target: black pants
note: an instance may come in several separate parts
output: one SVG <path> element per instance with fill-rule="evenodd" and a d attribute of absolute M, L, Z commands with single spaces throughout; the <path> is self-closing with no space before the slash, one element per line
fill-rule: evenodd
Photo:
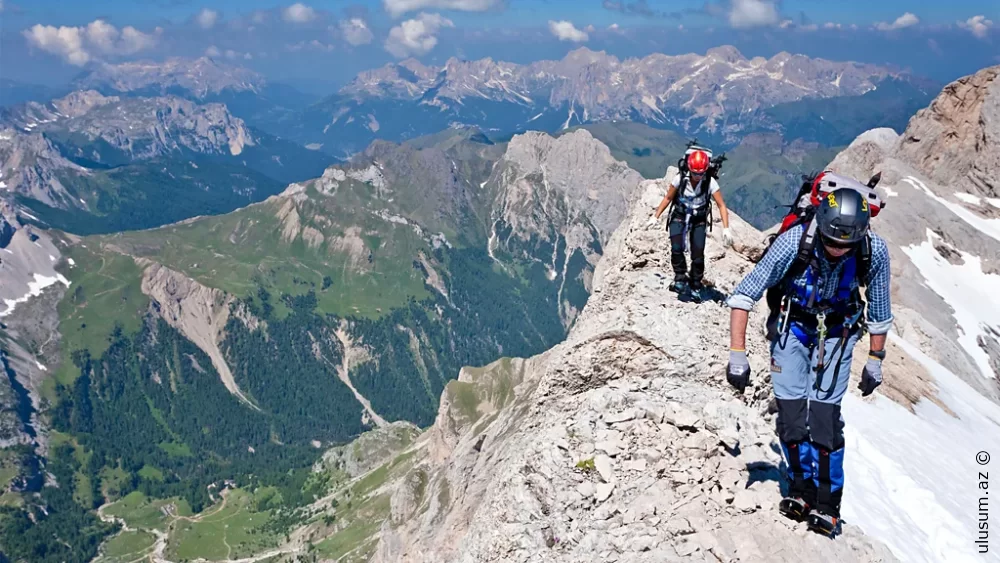
<path fill-rule="evenodd" d="M 684 243 L 685 215 L 676 212 L 670 218 L 668 226 L 671 245 L 671 260 L 675 281 L 689 281 L 692 285 L 699 286 L 703 279 L 705 261 L 704 256 L 706 241 L 707 217 L 703 216 L 692 216 L 689 222 L 691 262 L 690 276 L 688 276 L 687 266 L 684 251 Z"/>

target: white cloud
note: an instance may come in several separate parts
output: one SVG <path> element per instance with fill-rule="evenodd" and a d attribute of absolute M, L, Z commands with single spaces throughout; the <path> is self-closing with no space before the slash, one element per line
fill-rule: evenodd
<path fill-rule="evenodd" d="M 823 25 L 824 29 L 841 29 L 842 25 L 840 23 L 828 22 Z"/>
<path fill-rule="evenodd" d="M 745 28 L 767 26 L 777 24 L 780 18 L 776 7 L 774 3 L 768 0 L 733 0 L 731 10 L 729 13 L 729 23 L 734 28 Z"/>
<path fill-rule="evenodd" d="M 251 18 L 252 22 L 257 24 L 261 24 L 267 21 L 267 12 L 259 10 L 252 13 Z"/>
<path fill-rule="evenodd" d="M 356 46 L 363 45 L 371 43 L 374 37 L 371 31 L 364 20 L 360 18 L 353 18 L 346 20 L 342 20 L 339 25 L 345 40 L 350 44 Z"/>
<path fill-rule="evenodd" d="M 548 23 L 550 32 L 561 41 L 585 42 L 590 38 L 587 33 L 576 28 L 572 22 L 563 20 L 558 22 L 550 20 Z"/>
<path fill-rule="evenodd" d="M 204 29 L 211 29 L 217 23 L 219 16 L 218 12 L 204 7 L 197 15 L 195 19 L 198 25 Z"/>
<path fill-rule="evenodd" d="M 798 30 L 799 29 L 803 31 L 815 31 L 819 29 L 819 28 L 818 24 L 807 24 L 805 25 L 799 26 Z"/>
<path fill-rule="evenodd" d="M 334 44 L 325 44 L 315 39 L 308 41 L 301 41 L 295 44 L 287 45 L 287 49 L 290 51 L 295 52 L 306 50 L 311 50 L 315 51 L 328 52 L 335 50 Z"/>
<path fill-rule="evenodd" d="M 394 18 L 409 12 L 427 9 L 435 9 L 478 12 L 485 11 L 502 4 L 503 0 L 383 0 L 383 8 Z"/>
<path fill-rule="evenodd" d="M 225 57 L 229 59 L 234 59 L 238 57 L 239 55 L 237 52 L 231 49 L 229 49 L 225 51 Z"/>
<path fill-rule="evenodd" d="M 876 23 L 876 28 L 883 31 L 887 31 L 901 29 L 913 26 L 919 23 L 919 19 L 914 13 L 906 12 L 895 20 L 892 24 L 882 22 Z"/>
<path fill-rule="evenodd" d="M 4 4 L 3 0 L 0 0 L 0 13 L 3 13 L 4 9 Z"/>
<path fill-rule="evenodd" d="M 162 32 L 162 28 L 157 28 L 154 35 L 144 33 L 128 25 L 121 30 L 102 20 L 95 20 L 85 27 L 55 26 L 37 24 L 22 32 L 29 44 L 51 54 L 57 55 L 70 64 L 77 66 L 83 66 L 95 58 L 95 54 L 114 55 L 126 55 L 150 48 L 156 44 L 156 37 Z"/>
<path fill-rule="evenodd" d="M 612 31 L 616 31 L 620 29 L 620 28 L 619 24 L 615 23 L 612 24 L 608 26 L 608 30 Z"/>
<path fill-rule="evenodd" d="M 392 28 L 385 42 L 384 47 L 388 52 L 399 58 L 410 56 L 426 54 L 436 46 L 437 40 L 436 34 L 441 27 L 454 27 L 454 23 L 438 14 L 430 14 L 422 13 L 415 19 L 407 20 Z"/>
<path fill-rule="evenodd" d="M 782 29 L 786 29 L 792 27 L 794 24 L 793 20 L 787 19 L 784 20 L 779 23 L 779 27 Z"/>
<path fill-rule="evenodd" d="M 978 15 L 968 19 L 966 22 L 960 22 L 959 26 L 970 30 L 971 33 L 976 37 L 982 39 L 986 38 L 990 30 L 993 26 L 994 22 L 988 19 L 983 15 Z"/>
<path fill-rule="evenodd" d="M 305 23 L 313 20 L 316 16 L 315 10 L 312 8 L 301 3 L 297 3 L 285 8 L 282 13 L 282 16 L 285 21 L 296 23 Z"/>
<path fill-rule="evenodd" d="M 253 58 L 252 54 L 248 52 L 244 54 L 243 58 L 246 60 L 252 60 Z"/>
<path fill-rule="evenodd" d="M 596 29 L 594 25 L 590 24 L 583 30 L 587 32 L 588 33 L 593 33 L 595 30 Z"/>
<path fill-rule="evenodd" d="M 118 46 L 117 50 L 119 54 L 130 54 L 153 47 L 156 43 L 156 38 L 148 34 L 143 33 L 131 26 L 125 26 L 121 32 L 121 40 Z M 163 28 L 157 27 L 154 32 L 157 36 L 163 33 Z"/>
<path fill-rule="evenodd" d="M 214 44 L 206 49 L 205 54 L 206 56 L 215 58 L 220 56 L 220 51 Z"/>
<path fill-rule="evenodd" d="M 87 25 L 86 30 L 86 39 L 98 50 L 106 53 L 113 50 L 115 41 L 117 40 L 120 34 L 116 27 L 101 20 L 96 20 Z"/>

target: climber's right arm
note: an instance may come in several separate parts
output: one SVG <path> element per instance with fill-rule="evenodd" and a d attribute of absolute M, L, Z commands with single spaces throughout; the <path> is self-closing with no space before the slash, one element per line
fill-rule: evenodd
<path fill-rule="evenodd" d="M 655 218 L 658 220 L 663 212 L 664 212 L 669 205 L 672 200 L 676 195 L 677 189 L 674 185 L 671 184 L 668 189 L 667 193 L 661 202 L 655 213 Z"/>
<path fill-rule="evenodd" d="M 756 302 L 760 300 L 766 290 L 779 282 L 793 262 L 798 252 L 798 244 L 801 238 L 804 227 L 800 225 L 791 228 L 777 238 L 754 268 L 740 283 L 726 302 L 730 308 L 748 311 L 752 309 Z"/>

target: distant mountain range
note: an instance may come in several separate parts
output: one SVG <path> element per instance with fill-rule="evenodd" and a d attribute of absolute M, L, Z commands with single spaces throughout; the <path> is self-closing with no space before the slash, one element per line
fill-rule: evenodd
<path fill-rule="evenodd" d="M 580 47 L 559 60 L 545 60 L 523 65 L 489 59 L 466 61 L 453 58 L 438 68 L 410 59 L 363 72 L 338 92 L 320 101 L 284 85 L 271 83 L 258 73 L 204 57 L 195 60 L 171 59 L 161 63 L 137 62 L 101 66 L 73 81 L 74 89 L 93 89 L 107 95 L 156 96 L 172 94 L 196 101 L 225 103 L 231 112 L 255 127 L 342 158 L 362 151 L 375 139 L 400 141 L 428 135 L 455 125 L 477 126 L 493 137 L 531 130 L 554 132 L 584 124 L 627 120 L 673 131 L 731 148 L 747 133 L 768 131 L 829 146 L 847 145 L 859 132 L 879 125 L 902 130 L 910 116 L 940 90 L 940 84 L 907 73 L 876 65 L 815 59 L 783 52 L 769 58 L 746 58 L 733 46 L 721 46 L 704 53 L 673 56 L 658 54 L 624 60 Z"/>
<path fill-rule="evenodd" d="M 270 81 L 259 73 L 247 68 L 218 61 L 208 56 L 195 59 L 169 58 L 162 62 L 136 61 L 113 64 L 104 63 L 76 78 L 70 85 L 73 90 L 95 90 L 104 94 L 153 97 L 175 95 L 201 103 L 223 103 L 235 116 L 248 120 L 251 124 L 281 120 L 288 114 L 304 108 L 317 101 L 317 97 L 299 91 L 287 85 Z"/>
<path fill-rule="evenodd" d="M 859 132 L 874 124 L 902 127 L 912 113 L 927 102 L 938 86 L 924 79 L 876 65 L 829 61 L 781 52 L 770 59 L 744 57 L 732 46 L 710 49 L 705 55 L 650 55 L 641 59 L 621 59 L 584 48 L 574 50 L 561 60 L 520 65 L 488 59 L 473 61 L 450 60 L 442 67 L 430 67 L 411 59 L 363 73 L 335 94 L 282 121 L 265 125 L 287 136 L 333 153 L 358 151 L 374 138 L 403 139 L 418 136 L 458 123 L 500 134 L 532 129 L 555 131 L 582 124 L 611 121 L 633 121 L 698 137 L 718 144 L 733 146 L 748 132 L 777 131 L 793 139 L 800 134 L 828 145 L 847 143 Z M 830 112 L 835 125 L 828 125 L 819 110 L 831 107 L 830 100 L 844 100 L 851 109 L 851 123 L 843 124 Z"/>

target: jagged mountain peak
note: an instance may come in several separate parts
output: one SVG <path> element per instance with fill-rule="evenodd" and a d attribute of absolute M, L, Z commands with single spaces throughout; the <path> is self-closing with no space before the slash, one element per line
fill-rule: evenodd
<path fill-rule="evenodd" d="M 930 178 L 953 189 L 966 189 L 976 195 L 993 198 L 1000 198 L 1000 121 L 1000 65 L 986 68 L 948 84 L 926 109 L 921 110 L 914 116 L 901 136 L 899 150 L 901 156 Z"/>
<path fill-rule="evenodd" d="M 722 46 L 711 48 L 706 52 L 706 58 L 711 58 L 720 60 L 729 63 L 734 63 L 746 61 L 746 58 L 735 46 L 729 45 Z M 779 58 L 782 54 L 788 56 L 788 53 L 782 52 L 775 56 L 774 58 Z"/>

